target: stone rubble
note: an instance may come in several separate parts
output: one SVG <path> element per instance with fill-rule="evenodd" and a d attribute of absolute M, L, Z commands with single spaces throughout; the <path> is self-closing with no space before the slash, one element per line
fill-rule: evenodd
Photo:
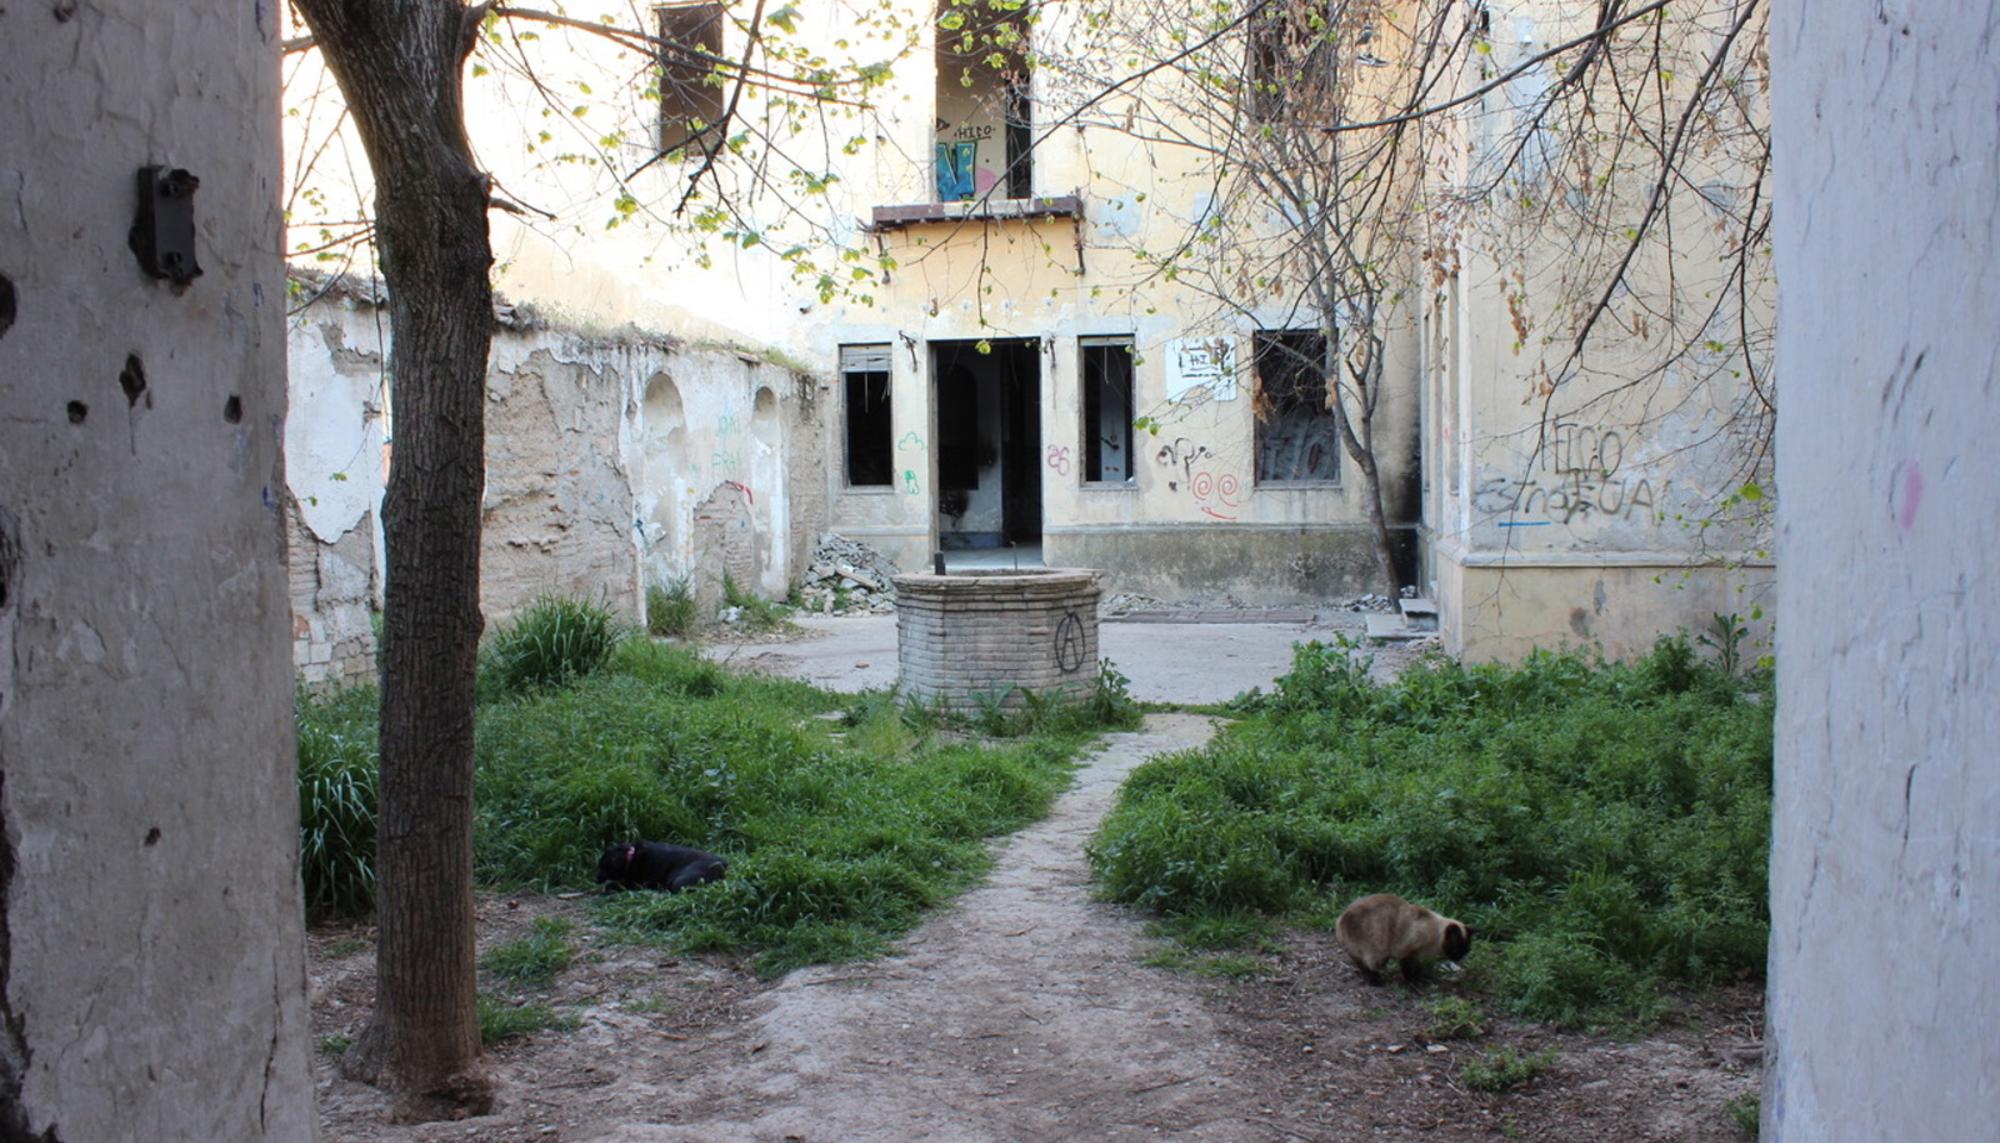
<path fill-rule="evenodd" d="M 799 588 L 799 597 L 804 611 L 826 614 L 886 613 L 895 610 L 895 589 L 892 577 L 900 572 L 893 563 L 864 543 L 830 532 L 820 533 Z"/>

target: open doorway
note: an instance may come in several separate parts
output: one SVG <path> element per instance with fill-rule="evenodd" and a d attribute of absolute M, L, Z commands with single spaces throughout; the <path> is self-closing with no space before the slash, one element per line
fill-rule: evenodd
<path fill-rule="evenodd" d="M 931 343 L 933 398 L 936 411 L 935 454 L 938 459 L 937 533 L 942 550 L 957 551 L 1039 547 L 1042 533 L 1040 390 L 1039 342 L 1035 339 L 997 339 L 986 342 L 952 341 Z"/>

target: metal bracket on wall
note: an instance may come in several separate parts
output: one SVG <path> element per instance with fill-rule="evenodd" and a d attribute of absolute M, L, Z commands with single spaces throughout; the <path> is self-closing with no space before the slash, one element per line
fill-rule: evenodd
<path fill-rule="evenodd" d="M 200 180 L 185 169 L 148 166 L 138 170 L 138 212 L 128 238 L 130 245 L 146 274 L 172 282 L 177 290 L 184 288 L 203 272 L 196 260 L 193 197 Z"/>

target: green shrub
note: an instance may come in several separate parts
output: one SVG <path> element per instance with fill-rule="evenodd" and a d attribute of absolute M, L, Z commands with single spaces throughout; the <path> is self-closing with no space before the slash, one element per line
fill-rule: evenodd
<path fill-rule="evenodd" d="M 365 915 L 373 910 L 376 882 L 374 867 L 378 770 L 377 753 L 378 694 L 373 686 L 362 686 L 321 698 L 301 694 L 296 705 L 300 815 L 301 870 L 307 909 L 316 917 Z"/>
<path fill-rule="evenodd" d="M 620 633 L 608 609 L 571 597 L 545 594 L 495 636 L 489 654 L 490 668 L 500 693 L 517 696 L 537 690 L 565 686 L 602 668 L 620 639 Z"/>
<path fill-rule="evenodd" d="M 1155 758 L 1133 772 L 1087 852 L 1107 896 L 1168 915 L 1209 915 L 1254 910 L 1323 926 L 1345 900 L 1370 892 L 1395 892 L 1469 922 L 1477 934 L 1467 968 L 1501 1007 L 1532 1018 L 1574 1023 L 1645 1023 L 1662 1013 L 1661 982 L 1706 983 L 1764 967 L 1772 709 L 1743 698 L 1743 684 L 1695 656 L 1684 639 L 1668 639 L 1638 664 L 1607 667 L 1574 655 L 1536 654 L 1520 667 L 1465 667 L 1437 656 L 1417 663 L 1394 685 L 1377 686 L 1350 648 L 1304 644 L 1274 693 L 1245 703 L 1252 712 L 1203 750 Z"/>
<path fill-rule="evenodd" d="M 571 924 L 560 918 L 546 917 L 535 919 L 531 936 L 493 946 L 481 959 L 481 967 L 494 976 L 520 987 L 540 987 L 548 985 L 570 963 L 574 950 L 570 940 Z"/>
<path fill-rule="evenodd" d="M 670 579 L 663 585 L 657 584 L 649 586 L 646 593 L 646 614 L 648 633 L 657 636 L 688 638 L 694 634 L 698 623 L 697 603 L 687 577 L 678 576 Z"/>
<path fill-rule="evenodd" d="M 1448 995 L 1431 998 L 1423 1005 L 1431 1020 L 1425 1031 L 1428 1038 L 1434 1041 L 1469 1039 L 1484 1036 L 1488 1030 L 1488 1017 L 1478 1001 L 1463 996 Z"/>
<path fill-rule="evenodd" d="M 1498 1093 L 1521 1086 L 1547 1071 L 1555 1062 L 1558 1053 L 1553 1048 L 1531 1055 L 1519 1053 L 1512 1049 L 1502 1047 L 1465 1061 L 1460 1070 L 1461 1077 L 1469 1089 L 1489 1093 Z"/>

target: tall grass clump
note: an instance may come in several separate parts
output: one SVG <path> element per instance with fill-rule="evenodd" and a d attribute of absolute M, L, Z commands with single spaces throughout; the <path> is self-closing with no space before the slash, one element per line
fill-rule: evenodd
<path fill-rule="evenodd" d="M 500 693 L 517 696 L 540 689 L 564 686 L 601 668 L 620 639 L 618 625 L 607 609 L 578 598 L 551 594 L 539 597 L 530 607 L 495 636 L 488 653 L 489 668 Z"/>
<path fill-rule="evenodd" d="M 598 853 L 609 843 L 641 838 L 698 846 L 729 858 L 727 878 L 680 894 L 624 893 L 605 899 L 601 919 L 634 939 L 663 940 L 682 948 L 749 954 L 762 972 L 871 955 L 989 868 L 986 840 L 1041 817 L 1065 783 L 1081 736 L 1044 735 L 995 747 L 908 731 L 888 702 L 865 702 L 870 744 L 904 743 L 891 753 L 853 742 L 850 729 L 827 718 L 843 700 L 800 683 L 723 673 L 684 647 L 635 640 L 619 648 L 608 668 L 569 687 L 486 708 L 479 726 L 475 866 L 488 885 L 564 889 L 588 887 Z"/>
<path fill-rule="evenodd" d="M 667 583 L 648 586 L 646 594 L 646 616 L 648 633 L 656 636 L 686 638 L 693 636 L 698 623 L 697 603 L 687 576 L 672 577 Z"/>
<path fill-rule="evenodd" d="M 376 884 L 374 866 L 377 780 L 377 692 L 373 686 L 360 686 L 322 696 L 301 693 L 296 704 L 302 877 L 307 908 L 316 917 L 360 917 L 373 910 Z"/>
<path fill-rule="evenodd" d="M 751 630 L 761 632 L 781 628 L 789 622 L 790 609 L 786 605 L 767 600 L 740 586 L 726 569 L 722 577 L 723 605 L 738 611 L 741 622 Z"/>
<path fill-rule="evenodd" d="M 1465 667 L 1443 658 L 1423 661 L 1390 686 L 1370 682 L 1367 659 L 1342 646 L 1303 645 L 1275 692 L 1246 703 L 1250 715 L 1204 749 L 1156 759 L 1134 772 L 1090 848 L 1094 870 L 1108 895 L 1170 916 L 1259 911 L 1325 927 L 1341 901 L 1369 892 L 1395 892 L 1465 920 L 1476 930 L 1470 981 L 1517 1015 L 1572 1024 L 1638 1024 L 1662 1013 L 1661 984 L 1762 974 L 1768 921 L 1765 900 L 1771 790 L 1771 707 L 1750 695 L 1755 686 L 1699 659 L 1684 639 L 1667 639 L 1637 664 L 1605 666 L 1572 654 L 1538 653 L 1520 667 Z"/>

